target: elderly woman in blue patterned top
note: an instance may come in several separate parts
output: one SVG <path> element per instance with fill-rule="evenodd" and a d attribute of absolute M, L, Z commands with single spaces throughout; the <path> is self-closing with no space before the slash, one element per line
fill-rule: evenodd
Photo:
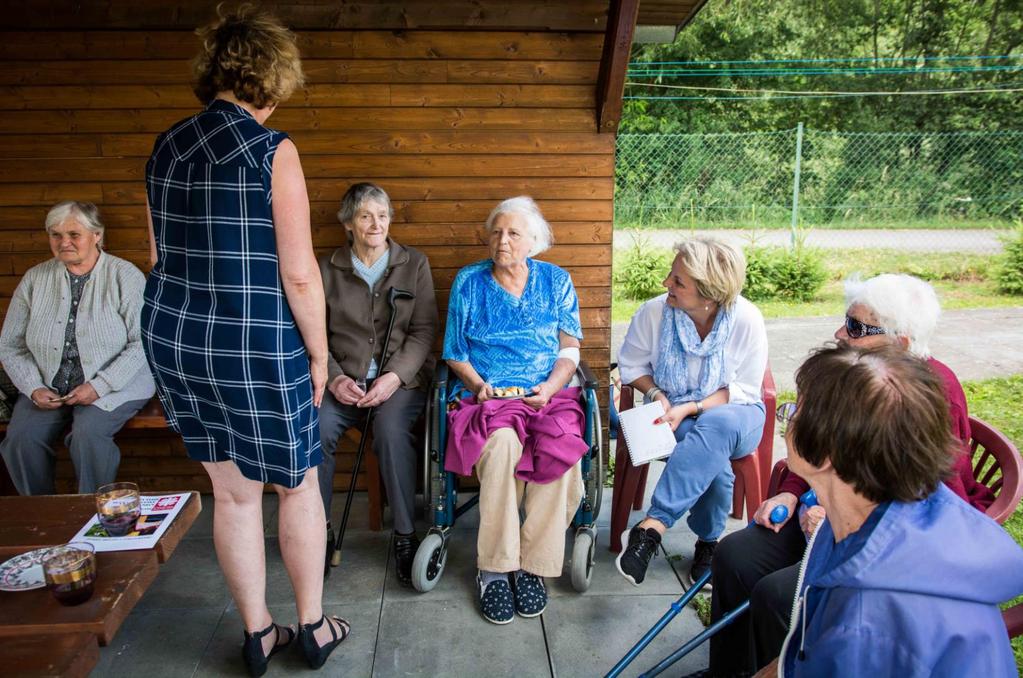
<path fill-rule="evenodd" d="M 581 330 L 576 293 L 569 274 L 558 266 L 532 259 L 552 244 L 550 228 L 532 199 L 518 196 L 498 204 L 486 222 L 491 258 L 468 266 L 458 273 L 451 290 L 443 355 L 456 377 L 451 392 L 469 391 L 479 403 L 495 397 L 494 386 L 520 386 L 528 395 L 523 402 L 539 410 L 572 379 L 579 360 Z M 565 531 L 582 495 L 582 482 L 578 463 L 552 483 L 523 485 L 513 474 L 524 447 L 511 428 L 499 428 L 488 437 L 475 467 L 480 483 L 477 580 L 483 616 L 493 623 L 509 623 L 516 611 L 523 616 L 538 616 L 546 606 L 547 596 L 541 576 L 560 576 L 563 563 Z M 525 520 L 520 527 L 518 506 L 525 494 Z"/>
<path fill-rule="evenodd" d="M 141 346 L 140 317 L 145 279 L 141 271 L 129 262 L 101 250 L 104 228 L 94 204 L 66 201 L 53 206 L 45 221 L 54 258 L 28 270 L 15 291 L 0 336 L 0 360 L 20 392 L 8 431 L 0 450 L 16 488 L 22 495 L 53 494 L 55 455 L 52 444 L 71 420 L 72 424 L 68 445 L 78 480 L 78 492 L 90 493 L 115 479 L 121 455 L 112 437 L 153 395 L 156 389 Z"/>

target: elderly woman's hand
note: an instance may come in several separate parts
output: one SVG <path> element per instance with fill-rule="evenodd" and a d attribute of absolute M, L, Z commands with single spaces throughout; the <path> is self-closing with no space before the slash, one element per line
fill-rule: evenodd
<path fill-rule="evenodd" d="M 62 404 L 71 405 L 90 405 L 98 399 L 98 394 L 90 383 L 86 382 L 77 387 L 70 392 L 64 400 Z"/>
<path fill-rule="evenodd" d="M 534 395 L 523 398 L 523 402 L 533 408 L 539 410 L 546 406 L 557 390 L 548 382 L 544 381 L 536 385 L 532 388 Z"/>
<path fill-rule="evenodd" d="M 477 402 L 482 403 L 494 397 L 494 389 L 492 385 L 487 382 L 482 382 L 476 391 L 475 396 Z"/>
<path fill-rule="evenodd" d="M 754 521 L 761 526 L 771 529 L 777 533 L 788 521 L 795 513 L 798 502 L 798 497 L 789 492 L 783 492 L 762 502 L 754 515 Z M 787 510 L 787 515 L 785 519 L 777 523 L 772 522 L 770 518 L 771 513 L 777 506 L 784 506 Z"/>
<path fill-rule="evenodd" d="M 47 410 L 53 410 L 62 406 L 64 402 L 58 394 L 46 388 L 40 388 L 35 390 L 31 393 L 30 398 L 35 406 L 40 409 Z"/>
<path fill-rule="evenodd" d="M 332 381 L 330 388 L 330 392 L 337 400 L 343 404 L 353 406 L 357 404 L 366 394 L 360 387 L 356 385 L 355 381 L 346 375 L 340 375 Z"/>
<path fill-rule="evenodd" d="M 810 537 L 826 516 L 826 511 L 821 505 L 816 505 L 808 508 L 800 517 L 800 526 L 805 534 Z"/>
<path fill-rule="evenodd" d="M 357 407 L 363 408 L 372 407 L 376 407 L 389 399 L 401 384 L 400 379 L 397 375 L 392 372 L 386 372 L 374 380 L 369 392 L 356 403 Z"/>

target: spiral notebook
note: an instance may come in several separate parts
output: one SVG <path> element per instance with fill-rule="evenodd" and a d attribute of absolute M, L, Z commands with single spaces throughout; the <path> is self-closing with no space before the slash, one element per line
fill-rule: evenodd
<path fill-rule="evenodd" d="M 664 407 L 659 400 L 642 406 L 620 412 L 619 416 L 623 433 L 625 437 L 633 466 L 637 466 L 668 457 L 672 452 L 676 444 L 676 440 L 669 424 L 665 423 L 655 425 L 653 421 L 665 413 Z"/>

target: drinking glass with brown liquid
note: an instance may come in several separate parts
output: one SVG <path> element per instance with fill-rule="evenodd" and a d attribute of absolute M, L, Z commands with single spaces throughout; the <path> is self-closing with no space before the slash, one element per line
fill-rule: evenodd
<path fill-rule="evenodd" d="M 133 483 L 122 482 L 101 486 L 96 493 L 96 503 L 98 520 L 110 537 L 119 537 L 127 535 L 135 529 L 137 521 L 141 514 L 141 506 L 138 486 Z"/>

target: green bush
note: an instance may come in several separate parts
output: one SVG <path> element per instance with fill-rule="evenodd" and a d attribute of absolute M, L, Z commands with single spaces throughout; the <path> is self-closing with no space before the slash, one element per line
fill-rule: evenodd
<path fill-rule="evenodd" d="M 768 300 L 775 297 L 775 288 L 772 278 L 773 262 L 772 251 L 766 247 L 750 246 L 744 250 L 747 263 L 746 279 L 742 294 L 748 299 L 755 302 Z"/>
<path fill-rule="evenodd" d="M 794 247 L 780 251 L 776 256 L 771 277 L 775 290 L 775 298 L 799 301 L 809 301 L 815 298 L 827 279 L 827 273 L 822 256 L 819 251 L 807 247 L 798 240 Z"/>
<path fill-rule="evenodd" d="M 1015 295 L 1023 295 L 1023 220 L 1016 224 L 1013 235 L 1007 238 L 1005 242 L 1005 251 L 996 270 L 996 278 L 999 291 L 1003 293 Z"/>
<path fill-rule="evenodd" d="M 809 301 L 817 297 L 828 276 L 821 253 L 805 246 L 801 240 L 797 240 L 796 244 L 791 248 L 750 246 L 745 249 L 747 264 L 747 274 L 743 295 L 751 301 L 762 301 L 774 299 Z"/>
<path fill-rule="evenodd" d="M 637 239 L 616 267 L 614 273 L 614 282 L 620 287 L 627 298 L 639 300 L 644 300 L 657 295 L 664 291 L 662 283 L 667 276 L 673 260 L 673 252 L 664 250 L 652 249 L 646 239 Z"/>

